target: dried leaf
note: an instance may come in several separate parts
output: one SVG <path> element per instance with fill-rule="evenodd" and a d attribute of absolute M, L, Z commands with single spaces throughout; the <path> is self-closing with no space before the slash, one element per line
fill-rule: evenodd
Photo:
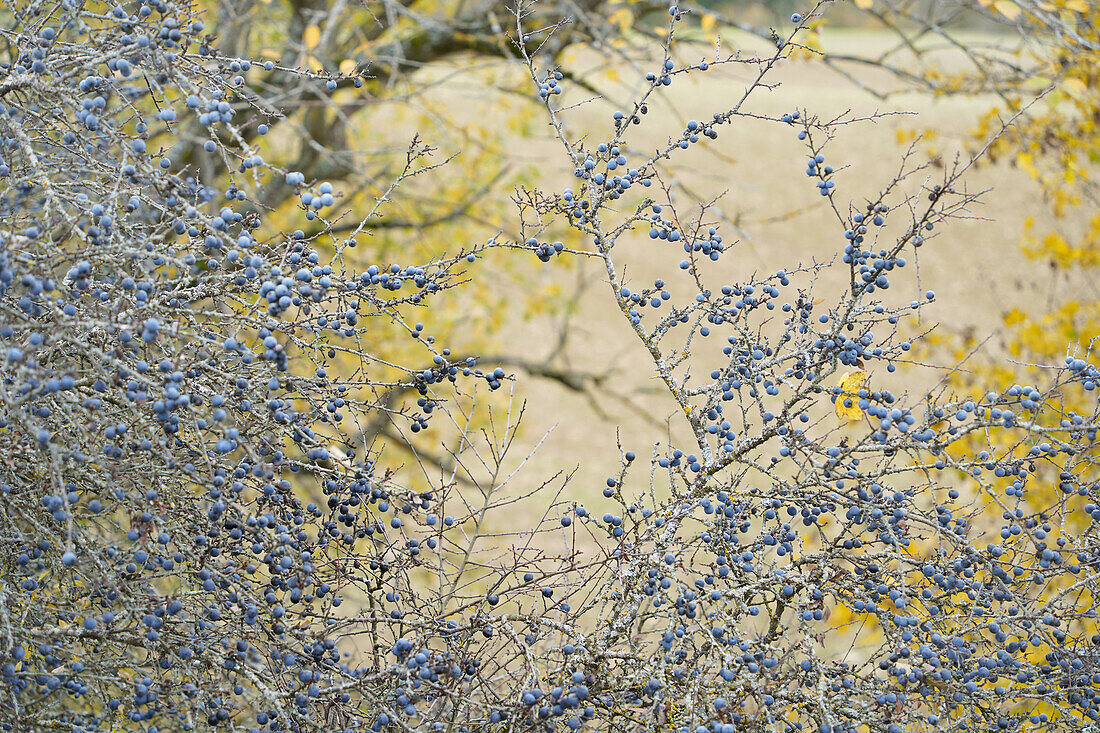
<path fill-rule="evenodd" d="M 871 8 L 873 4 L 873 0 L 854 0 L 855 4 L 859 9 L 863 10 L 867 10 Z"/>
<path fill-rule="evenodd" d="M 840 420 L 850 422 L 860 420 L 864 413 L 858 406 L 858 392 L 862 388 L 867 376 L 866 371 L 858 369 L 844 373 L 838 385 L 841 391 L 836 397 L 834 405 L 837 416 Z M 850 401 L 850 406 L 845 406 L 845 399 Z"/>

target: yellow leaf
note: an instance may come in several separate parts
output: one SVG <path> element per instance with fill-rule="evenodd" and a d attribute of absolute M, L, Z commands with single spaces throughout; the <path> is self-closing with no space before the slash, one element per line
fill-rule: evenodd
<path fill-rule="evenodd" d="M 605 70 L 605 75 L 608 80 L 612 82 L 616 82 L 619 81 L 620 77 L 618 69 L 613 66 L 608 66 Z"/>
<path fill-rule="evenodd" d="M 705 12 L 700 19 L 700 23 L 702 30 L 708 32 L 714 28 L 716 24 L 716 16 Z"/>
<path fill-rule="evenodd" d="M 307 50 L 311 50 L 317 46 L 320 41 L 321 32 L 319 27 L 316 25 L 311 25 L 306 27 L 303 33 L 302 40 Z"/>
<path fill-rule="evenodd" d="M 1006 325 L 1011 326 L 1021 322 L 1027 319 L 1027 315 L 1017 308 L 1013 308 L 1002 317 Z"/>
<path fill-rule="evenodd" d="M 306 59 L 307 63 L 311 70 L 315 73 L 319 73 L 323 68 L 323 66 L 319 60 L 315 57 L 311 55 Z"/>
<path fill-rule="evenodd" d="M 856 421 L 862 419 L 863 411 L 858 406 L 858 392 L 862 388 L 867 376 L 865 371 L 861 369 L 845 372 L 838 385 L 841 391 L 836 397 L 834 405 L 837 417 L 844 421 Z M 845 405 L 846 399 L 851 404 Z"/>
<path fill-rule="evenodd" d="M 354 59 L 344 59 L 339 65 L 340 72 L 345 75 L 350 75 L 355 71 L 356 63 Z"/>
<path fill-rule="evenodd" d="M 1034 159 L 1031 153 L 1022 152 L 1017 155 L 1016 163 L 1018 167 L 1026 172 L 1033 177 L 1037 177 L 1039 173 L 1034 163 Z"/>
<path fill-rule="evenodd" d="M 863 10 L 867 10 L 871 8 L 873 4 L 873 0 L 854 0 L 855 4 L 858 8 Z"/>
<path fill-rule="evenodd" d="M 1089 9 L 1089 3 L 1085 0 L 1066 0 L 1065 5 L 1065 9 L 1080 13 L 1086 13 Z"/>
<path fill-rule="evenodd" d="M 1078 78 L 1067 78 L 1062 81 L 1063 86 L 1078 93 L 1083 93 L 1086 91 L 1087 87 L 1086 83 L 1082 80 Z"/>
<path fill-rule="evenodd" d="M 992 4 L 996 10 L 1010 20 L 1015 20 L 1022 12 L 1020 7 L 1012 0 L 998 0 Z"/>
<path fill-rule="evenodd" d="M 632 10 L 627 7 L 623 7 L 608 16 L 608 22 L 619 27 L 620 32 L 630 29 L 634 20 L 634 15 Z"/>

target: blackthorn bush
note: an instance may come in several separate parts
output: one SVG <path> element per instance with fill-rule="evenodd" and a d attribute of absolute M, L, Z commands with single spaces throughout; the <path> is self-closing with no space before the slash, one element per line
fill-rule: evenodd
<path fill-rule="evenodd" d="M 914 318 L 936 293 L 889 297 L 891 287 L 913 287 L 903 269 L 935 240 L 933 232 L 976 201 L 962 179 L 981 154 L 946 166 L 938 182 L 908 155 L 878 191 L 844 191 L 856 183 L 825 153 L 829 140 L 858 119 L 820 120 L 807 109 L 762 113 L 746 105 L 775 67 L 796 52 L 803 17 L 819 17 L 825 3 L 792 17 L 788 36 L 776 35 L 774 55 L 752 58 L 732 53 L 678 68 L 671 55 L 674 32 L 687 11 L 672 5 L 663 64 L 646 74 L 642 93 L 603 130 L 570 127 L 575 107 L 540 92 L 554 87 L 534 54 L 525 58 L 576 181 L 563 191 L 530 191 L 520 198 L 524 221 L 565 223 L 607 275 L 609 293 L 685 422 L 681 445 L 656 443 L 648 473 L 625 461 L 602 494 L 618 506 L 606 512 L 577 512 L 616 564 L 586 577 L 582 613 L 593 612 L 585 652 L 602 657 L 597 696 L 620 704 L 600 719 L 606 727 L 710 731 L 765 730 L 873 731 L 1074 729 L 1100 717 L 1100 642 L 1093 599 L 1097 580 L 1096 368 L 1086 350 L 1039 369 L 1047 382 L 966 396 L 947 394 L 942 382 L 913 395 L 867 384 L 876 365 L 890 375 L 911 349 Z M 729 282 L 714 263 L 734 256 L 708 200 L 688 212 L 676 180 L 675 156 L 743 120 L 785 125 L 806 151 L 806 169 L 835 219 L 836 259 Z M 733 63 L 750 65 L 750 83 L 732 105 L 669 130 L 667 115 L 646 116 L 655 93 L 682 76 Z M 634 284 L 625 274 L 638 229 L 680 262 L 664 279 Z M 663 124 L 671 136 L 656 150 L 633 145 L 637 128 Z M 849 284 L 842 292 L 821 294 L 818 282 L 838 267 Z M 1053 471 L 1059 481 L 1056 498 L 1035 483 Z"/>
<path fill-rule="evenodd" d="M 683 731 L 1075 730 L 1100 717 L 1100 641 L 1094 604 L 1098 543 L 1096 367 L 1084 349 L 1045 369 L 1047 382 L 973 395 L 896 391 L 870 383 L 911 351 L 910 321 L 936 293 L 905 294 L 907 260 L 935 249 L 934 231 L 977 200 L 961 182 L 972 161 L 957 161 L 933 184 L 929 167 L 906 160 L 872 193 L 827 155 L 828 142 L 860 119 L 819 120 L 809 109 L 751 112 L 745 104 L 796 49 L 806 9 L 765 56 L 726 55 L 678 66 L 671 51 L 686 10 L 670 6 L 663 56 L 645 75 L 641 95 L 599 129 L 571 130 L 566 76 L 539 61 L 563 25 L 530 26 L 530 7 L 517 6 L 508 37 L 563 148 L 568 188 L 516 194 L 525 231 L 416 263 L 358 265 L 350 253 L 365 224 L 336 238 L 327 221 L 340 187 L 265 163 L 260 131 L 281 113 L 249 74 L 272 64 L 222 56 L 190 7 L 157 1 L 106 6 L 30 5 L 15 14 L 1 86 L 3 228 L 0 232 L 0 507 L 0 676 L 0 729 L 15 731 L 675 730 Z M 555 484 L 531 482 L 518 493 L 546 499 L 543 517 L 500 538 L 485 523 L 515 506 L 506 486 L 528 480 L 504 467 L 516 424 L 512 416 L 477 444 L 471 413 L 447 404 L 447 395 L 502 387 L 505 369 L 454 357 L 411 317 L 478 270 L 463 271 L 487 247 L 592 261 L 606 272 L 610 303 L 636 336 L 640 364 L 656 373 L 677 409 L 675 437 L 642 454 L 624 450 L 589 507 L 564 502 Z M 791 178 L 811 177 L 835 220 L 819 230 L 837 257 L 725 283 L 716 264 L 737 257 L 706 201 L 689 214 L 668 181 L 680 154 L 751 117 L 786 127 L 807 161 Z M 491 479 L 463 488 L 453 472 L 428 490 L 413 489 L 379 444 L 356 439 L 379 415 L 419 431 L 444 421 L 470 450 L 458 457 Z M 725 63 L 753 70 L 739 101 L 698 121 L 646 116 L 661 87 Z M 275 186 L 293 189 L 302 219 L 328 237 L 268 225 L 262 197 Z M 638 244 L 669 251 L 669 274 L 637 285 L 624 274 L 624 250 Z M 422 363 L 399 366 L 372 352 L 369 344 L 386 328 L 406 332 L 422 347 Z M 434 167 L 416 139 L 385 197 Z M 190 162 L 198 147 L 221 158 L 232 184 L 217 191 Z M 650 124 L 672 130 L 664 147 L 646 153 L 631 141 Z M 1059 498 L 1040 503 L 1033 477 L 1056 466 Z M 278 71 L 338 87 L 352 77 L 281 67 Z M 1092 412 L 1067 412 L 1060 401 L 1069 393 L 1091 397 Z M 819 278 L 839 268 L 847 285 L 821 294 Z"/>

